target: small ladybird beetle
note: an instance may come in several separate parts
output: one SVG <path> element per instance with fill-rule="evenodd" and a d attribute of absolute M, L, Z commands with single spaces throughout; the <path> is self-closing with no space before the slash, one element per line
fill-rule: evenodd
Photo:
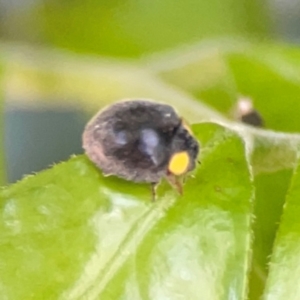
<path fill-rule="evenodd" d="M 115 103 L 103 109 L 93 117 L 86 127 L 83 134 L 83 147 L 90 160 L 96 164 L 103 172 L 105 176 L 114 175 L 130 181 L 151 183 L 153 196 L 155 199 L 155 188 L 162 178 L 166 178 L 172 186 L 173 186 L 182 194 L 182 186 L 179 177 L 187 173 L 195 168 L 196 163 L 199 150 L 199 144 L 193 135 L 191 130 L 187 124 L 178 116 L 172 106 L 146 100 L 128 100 Z"/>

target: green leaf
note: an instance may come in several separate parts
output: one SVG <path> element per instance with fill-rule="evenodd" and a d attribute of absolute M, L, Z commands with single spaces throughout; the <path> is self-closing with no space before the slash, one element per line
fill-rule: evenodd
<path fill-rule="evenodd" d="M 270 264 L 270 270 L 263 299 L 270 299 L 274 300 L 287 299 L 293 300 L 299 299 L 300 290 L 299 287 L 299 275 L 300 277 L 299 266 L 300 263 L 299 258 L 300 232 L 299 220 L 300 208 L 299 198 L 300 200 L 300 165 L 299 163 L 294 173 L 289 190 L 287 194 L 284 210 L 275 242 Z"/>
<path fill-rule="evenodd" d="M 286 194 L 289 186 L 292 173 L 292 170 L 288 169 L 270 173 L 262 173 L 255 176 L 254 182 L 256 190 L 255 191 L 256 196 L 255 199 L 254 211 L 255 221 L 253 224 L 253 231 L 254 238 L 252 258 L 252 268 L 251 268 L 249 288 L 250 299 L 260 299 L 260 296 L 263 294 L 266 280 L 268 276 L 268 266 L 271 253 L 272 253 L 275 236 L 279 225 Z"/>
<path fill-rule="evenodd" d="M 254 209 L 255 222 L 253 224 L 254 236 L 252 264 L 249 280 L 249 298 L 257 300 L 263 294 L 268 273 L 268 266 L 286 195 L 290 182 L 292 172 L 297 160 L 297 155 L 299 147 L 299 134 L 292 134 L 273 131 L 278 130 L 290 132 L 299 132 L 300 126 L 298 115 L 299 108 L 300 56 L 299 50 L 294 48 L 275 45 L 253 45 L 244 41 L 230 40 L 212 41 L 180 50 L 148 60 L 146 64 L 164 80 L 181 88 L 186 92 L 215 108 L 229 118 L 232 118 L 232 110 L 237 100 L 241 95 L 249 97 L 253 100 L 254 106 L 263 116 L 268 130 L 250 128 L 235 124 L 228 125 L 236 129 L 247 142 L 251 156 L 251 164 L 254 174 L 254 182 L 256 189 L 256 199 Z"/>
<path fill-rule="evenodd" d="M 246 294 L 251 244 L 250 229 L 254 191 L 243 141 L 235 132 L 217 125 L 207 123 L 194 126 L 195 135 L 201 142 L 201 164 L 187 181 L 184 187 L 184 194 L 181 198 L 165 182 L 159 187 L 157 203 L 151 202 L 150 186 L 135 184 L 112 177 L 105 177 L 83 156 L 79 156 L 4 189 L 0 193 L 1 204 L 0 225 L 0 294 L 6 299 L 100 299 L 183 299 L 198 299 L 200 290 L 203 299 L 242 299 Z"/>

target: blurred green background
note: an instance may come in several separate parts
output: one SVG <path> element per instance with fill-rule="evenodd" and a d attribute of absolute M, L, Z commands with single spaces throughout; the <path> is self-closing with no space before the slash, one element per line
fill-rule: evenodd
<path fill-rule="evenodd" d="M 43 54 L 47 59 L 41 62 L 35 61 L 37 54 L 45 49 L 55 49 L 68 50 L 66 56 L 76 53 L 83 55 L 73 59 L 74 64 L 87 56 L 113 59 L 117 64 L 120 59 L 131 65 L 138 64 L 139 59 L 159 52 L 171 50 L 180 46 L 193 44 L 208 40 L 231 37 L 233 41 L 240 38 L 251 41 L 264 41 L 276 38 L 297 41 L 297 10 L 299 6 L 291 1 L 235 0 L 211 1 L 187 0 L 183 1 L 161 0 L 148 1 L 144 0 L 113 0 L 109 1 L 97 0 L 80 1 L 76 0 L 0 0 L 0 34 L 2 54 L 0 58 L 4 66 L 0 82 L 2 95 L 4 123 L 4 144 L 1 148 L 1 155 L 5 157 L 2 173 L 7 182 L 14 182 L 24 175 L 41 170 L 55 162 L 67 159 L 72 153 L 81 153 L 81 133 L 85 123 L 90 115 L 103 105 L 104 101 L 99 94 L 99 105 L 94 105 L 88 113 L 83 113 L 82 106 L 89 105 L 82 95 L 67 96 L 60 92 L 55 93 L 57 82 L 47 80 L 49 93 L 33 95 L 24 92 L 24 83 L 21 87 L 17 78 L 21 71 L 17 70 L 13 80 L 7 78 L 11 72 L 24 63 L 40 70 L 46 69 L 60 63 L 53 61 L 51 55 Z M 225 99 L 216 104 L 221 110 L 226 106 L 226 96 L 215 89 L 212 96 L 208 91 L 207 103 L 218 94 Z M 143 92 L 135 93 L 129 92 L 123 96 L 143 96 Z M 43 81 L 42 75 L 38 72 L 34 81 Z M 82 87 L 88 93 L 89 85 L 82 82 Z M 117 99 L 106 97 L 111 101 Z M 28 84 L 28 90 L 32 89 Z"/>
<path fill-rule="evenodd" d="M 157 0 L 152 1 L 140 0 L 116 0 L 106 1 L 102 0 L 72 1 L 65 0 L 61 1 L 57 0 L 42 1 L 38 0 L 9 1 L 1 0 L 1 37 L 6 40 L 22 41 L 39 45 L 43 44 L 52 47 L 58 47 L 81 53 L 135 58 L 147 54 L 171 48 L 180 44 L 196 42 L 202 39 L 227 35 L 240 35 L 246 37 L 263 38 L 270 35 L 270 8 L 265 1 L 229 0 L 221 1 L 217 0 L 207 1 L 191 0 L 179 1 L 165 0 L 161 1 Z"/>

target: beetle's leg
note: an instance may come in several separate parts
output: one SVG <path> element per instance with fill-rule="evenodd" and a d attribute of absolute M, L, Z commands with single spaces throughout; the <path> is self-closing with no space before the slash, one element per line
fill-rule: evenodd
<path fill-rule="evenodd" d="M 151 182 L 151 188 L 152 202 L 155 202 L 156 200 L 157 192 L 157 188 L 158 184 L 157 182 L 153 182 L 152 184 Z"/>
<path fill-rule="evenodd" d="M 179 177 L 177 177 L 171 174 L 168 174 L 166 177 L 167 180 L 172 187 L 176 189 L 179 194 L 182 195 L 183 193 L 183 187 Z"/>

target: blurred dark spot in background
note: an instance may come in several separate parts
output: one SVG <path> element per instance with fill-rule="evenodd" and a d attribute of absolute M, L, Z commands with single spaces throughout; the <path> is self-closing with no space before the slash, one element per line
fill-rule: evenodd
<path fill-rule="evenodd" d="M 272 23 L 274 35 L 275 35 L 288 42 L 300 43 L 300 2 L 296 0 L 271 0 L 267 2 L 268 4 L 269 15 L 271 16 L 273 22 Z"/>
<path fill-rule="evenodd" d="M 80 111 L 73 110 L 47 109 L 34 109 L 10 107 L 9 104 L 5 107 L 5 125 L 4 129 L 5 145 L 5 155 L 7 166 L 7 181 L 14 182 L 22 178 L 24 174 L 30 174 L 45 169 L 55 162 L 67 160 L 71 154 L 78 153 L 82 153 L 81 136 L 86 120 Z"/>

